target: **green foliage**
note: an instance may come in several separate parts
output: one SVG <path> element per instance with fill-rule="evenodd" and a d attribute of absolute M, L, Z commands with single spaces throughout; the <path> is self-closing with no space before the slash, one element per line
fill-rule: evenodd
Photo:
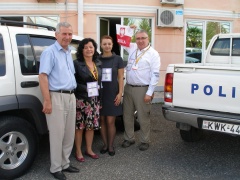
<path fill-rule="evenodd" d="M 206 47 L 208 47 L 208 46 L 210 42 L 210 41 L 214 35 L 221 33 L 228 33 L 228 30 L 219 22 L 209 22 L 207 23 L 206 36 Z"/>
<path fill-rule="evenodd" d="M 152 33 L 150 23 L 151 25 L 150 20 L 151 19 L 141 19 L 140 23 L 139 24 L 139 28 L 148 32 L 149 41 L 151 42 L 151 37 Z"/>
<path fill-rule="evenodd" d="M 186 40 L 186 47 L 189 47 L 202 48 L 202 30 L 197 27 L 188 27 L 187 31 Z"/>
<path fill-rule="evenodd" d="M 134 24 L 139 27 L 139 29 L 142 29 L 147 31 L 148 33 L 149 38 L 150 36 L 149 40 L 151 41 L 152 32 L 151 29 L 151 20 L 149 19 L 143 18 L 139 19 L 141 18 L 138 19 L 132 18 L 124 18 L 124 25 L 129 26 L 133 24 Z M 131 42 L 136 42 L 135 36 L 133 36 Z M 134 31 L 134 35 L 135 34 L 138 29 L 137 29 Z"/>

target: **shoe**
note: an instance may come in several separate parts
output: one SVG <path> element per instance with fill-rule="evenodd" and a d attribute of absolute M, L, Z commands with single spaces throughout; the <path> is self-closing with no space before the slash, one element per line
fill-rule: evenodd
<path fill-rule="evenodd" d="M 54 173 L 50 173 L 55 177 L 53 178 L 61 180 L 66 180 L 67 179 L 65 175 L 60 171 Z"/>
<path fill-rule="evenodd" d="M 86 155 L 92 158 L 93 159 L 99 159 L 99 156 L 96 154 L 92 155 L 86 152 L 85 151 L 85 155 Z"/>
<path fill-rule="evenodd" d="M 85 161 L 84 157 L 80 158 L 76 155 L 75 156 L 76 160 L 80 162 L 85 162 Z"/>
<path fill-rule="evenodd" d="M 139 147 L 139 150 L 144 151 L 148 149 L 149 148 L 149 144 L 147 143 L 141 143 Z"/>
<path fill-rule="evenodd" d="M 101 154 L 106 154 L 104 153 L 108 152 L 108 149 L 106 149 L 102 148 L 100 151 Z"/>
<path fill-rule="evenodd" d="M 62 171 L 72 173 L 78 173 L 79 171 L 79 169 L 70 165 L 68 168 L 62 170 Z"/>
<path fill-rule="evenodd" d="M 136 142 L 134 141 L 123 140 L 125 141 L 122 143 L 122 147 L 125 148 L 126 148 L 134 144 Z"/>
<path fill-rule="evenodd" d="M 108 151 L 108 153 L 110 156 L 114 156 L 115 154 L 115 150 L 113 146 L 113 151 Z"/>

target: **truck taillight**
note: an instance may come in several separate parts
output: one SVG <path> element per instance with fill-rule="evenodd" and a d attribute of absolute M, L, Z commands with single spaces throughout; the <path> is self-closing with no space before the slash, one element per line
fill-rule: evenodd
<path fill-rule="evenodd" d="M 172 102 L 173 94 L 172 95 L 173 89 L 173 73 L 167 73 L 165 77 L 165 81 L 164 92 L 164 101 L 167 102 Z"/>

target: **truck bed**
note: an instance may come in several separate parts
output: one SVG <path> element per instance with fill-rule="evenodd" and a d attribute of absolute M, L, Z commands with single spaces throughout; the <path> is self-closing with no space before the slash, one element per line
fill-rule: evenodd
<path fill-rule="evenodd" d="M 220 66 L 218 67 L 198 65 L 194 66 L 176 64 L 168 66 L 174 70 L 173 87 L 173 99 L 172 106 L 176 106 L 194 109 L 209 110 L 239 114 L 240 112 L 240 67 L 224 67 Z"/>

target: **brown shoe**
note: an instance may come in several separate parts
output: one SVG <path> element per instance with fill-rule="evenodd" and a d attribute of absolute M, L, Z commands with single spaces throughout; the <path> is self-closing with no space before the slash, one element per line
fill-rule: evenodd
<path fill-rule="evenodd" d="M 122 143 L 122 147 L 125 148 L 126 148 L 134 144 L 136 142 L 134 141 L 123 140 L 125 141 Z"/>
<path fill-rule="evenodd" d="M 141 143 L 139 147 L 139 150 L 144 151 L 148 149 L 149 148 L 149 144 L 147 143 Z"/>

